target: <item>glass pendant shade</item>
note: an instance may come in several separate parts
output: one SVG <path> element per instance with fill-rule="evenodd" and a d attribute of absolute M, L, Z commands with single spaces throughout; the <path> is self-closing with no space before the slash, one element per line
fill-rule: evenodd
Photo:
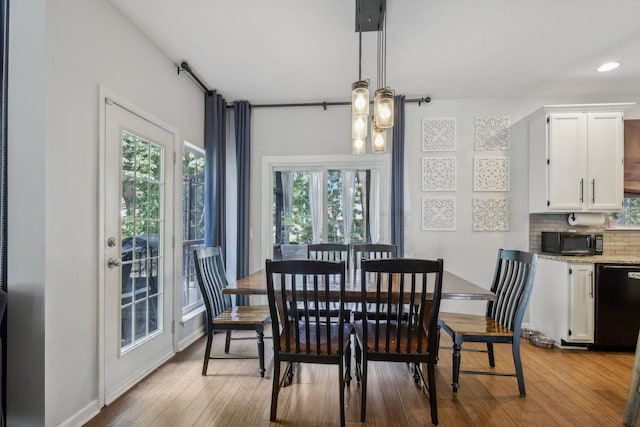
<path fill-rule="evenodd" d="M 372 153 L 382 153 L 386 152 L 386 129 L 378 127 L 375 121 L 372 121 L 371 131 Z"/>
<path fill-rule="evenodd" d="M 363 81 L 358 81 L 352 84 L 352 113 L 354 116 L 359 115 L 364 115 L 368 116 L 369 112 L 369 84 L 367 80 Z"/>
<path fill-rule="evenodd" d="M 352 138 L 360 138 L 364 140 L 367 136 L 368 120 L 368 115 L 352 115 Z"/>
<path fill-rule="evenodd" d="M 352 153 L 355 154 L 364 154 L 365 152 L 365 138 L 353 138 L 352 143 Z"/>
<path fill-rule="evenodd" d="M 377 126 L 378 127 L 384 129 L 392 127 L 394 123 L 394 107 L 393 100 L 394 92 L 388 89 L 379 89 L 375 91 L 374 106 L 374 120 Z"/>

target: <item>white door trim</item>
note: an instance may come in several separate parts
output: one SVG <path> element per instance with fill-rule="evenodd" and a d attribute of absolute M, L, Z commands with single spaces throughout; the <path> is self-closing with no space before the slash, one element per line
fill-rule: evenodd
<path fill-rule="evenodd" d="M 179 180 L 182 173 L 182 161 L 178 162 L 175 158 L 180 139 L 178 130 L 159 119 L 142 108 L 122 97 L 100 83 L 98 100 L 99 104 L 99 132 L 98 139 L 99 143 L 98 160 L 98 245 L 97 258 L 98 310 L 98 340 L 97 344 L 98 368 L 98 406 L 102 408 L 105 404 L 105 314 L 104 310 L 105 298 L 105 250 L 106 232 L 104 228 L 105 221 L 106 161 L 106 103 L 108 99 L 125 109 L 165 130 L 173 135 L 174 176 L 172 178 L 175 190 L 181 188 Z M 174 214 L 172 258 L 173 262 L 173 307 L 172 311 L 174 326 L 181 318 L 180 296 L 181 270 L 180 266 L 181 257 L 176 248 L 178 244 L 177 239 L 181 239 L 182 216 L 181 203 L 176 203 L 174 197 Z M 177 331 L 173 335 L 173 352 L 178 352 L 179 337 Z"/>

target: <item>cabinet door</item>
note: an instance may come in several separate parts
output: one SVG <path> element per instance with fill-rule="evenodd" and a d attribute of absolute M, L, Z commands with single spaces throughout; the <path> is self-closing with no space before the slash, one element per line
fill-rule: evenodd
<path fill-rule="evenodd" d="M 624 154 L 623 121 L 622 113 L 589 113 L 587 123 L 587 169 L 588 177 L 586 209 L 596 211 L 618 211 L 622 209 L 623 191 L 623 160 Z"/>
<path fill-rule="evenodd" d="M 586 114 L 580 113 L 570 114 L 550 114 L 548 122 L 548 176 L 547 189 L 549 210 L 570 211 L 578 211 L 583 209 L 583 203 L 585 195 L 586 175 Z"/>
<path fill-rule="evenodd" d="M 569 306 L 568 277 L 568 263 L 560 260 L 539 257 L 532 292 L 528 309 L 529 313 L 529 327 L 540 332 L 546 336 L 555 340 L 558 345 L 562 340 L 566 338 L 568 327 L 568 319 L 567 310 Z"/>
<path fill-rule="evenodd" d="M 567 341 L 573 342 L 592 343 L 594 336 L 594 301 L 593 264 L 569 264 L 569 328 L 567 332 Z"/>

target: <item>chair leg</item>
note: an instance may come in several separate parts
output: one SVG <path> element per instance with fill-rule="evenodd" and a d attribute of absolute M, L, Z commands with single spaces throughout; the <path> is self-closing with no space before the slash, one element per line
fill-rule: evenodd
<path fill-rule="evenodd" d="M 454 393 L 456 393 L 459 387 L 459 382 L 458 384 L 459 379 L 461 359 L 461 343 L 454 339 L 453 350 L 453 371 L 452 388 Z"/>
<path fill-rule="evenodd" d="M 344 365 L 344 361 L 341 359 L 339 363 L 339 393 L 340 415 L 340 423 L 341 427 L 345 427 L 345 403 L 344 392 L 345 386 Z"/>
<path fill-rule="evenodd" d="M 522 397 L 526 397 L 526 393 L 525 386 L 523 370 L 520 354 L 520 340 L 514 340 L 512 344 L 512 350 L 514 361 L 520 396 Z"/>
<path fill-rule="evenodd" d="M 271 408 L 270 421 L 276 421 L 277 410 L 278 396 L 280 389 L 280 362 L 278 357 L 274 357 L 273 382 L 272 387 Z"/>
<path fill-rule="evenodd" d="M 361 382 L 362 358 L 362 353 L 361 348 L 357 339 L 355 341 L 355 351 L 356 367 L 356 371 L 355 373 L 357 382 Z"/>
<path fill-rule="evenodd" d="M 430 403 L 431 416 L 432 424 L 436 425 L 438 424 L 437 403 L 436 394 L 435 371 L 435 364 L 428 361 L 427 366 L 427 378 L 428 388 Z"/>
<path fill-rule="evenodd" d="M 436 339 L 435 358 L 435 362 L 436 366 L 439 358 L 439 352 L 441 333 L 441 327 L 438 325 L 436 328 Z"/>
<path fill-rule="evenodd" d="M 346 347 L 345 348 L 344 357 L 344 361 L 346 365 L 345 376 L 344 375 L 346 385 L 349 386 L 352 378 L 351 375 L 351 341 L 349 340 Z"/>
<path fill-rule="evenodd" d="M 294 370 L 294 366 L 292 362 L 289 362 L 287 373 L 287 384 L 290 385 L 292 384 L 294 377 L 295 373 Z"/>
<path fill-rule="evenodd" d="M 213 330 L 208 329 L 207 332 L 207 341 L 205 350 L 203 366 L 202 375 L 206 376 L 208 365 L 208 363 L 210 359 L 210 353 L 212 345 L 213 331 Z"/>
<path fill-rule="evenodd" d="M 265 365 L 264 342 L 264 333 L 262 328 L 256 329 L 257 337 L 258 356 L 259 360 L 259 369 L 261 377 L 264 377 L 265 371 Z"/>
<path fill-rule="evenodd" d="M 227 330 L 226 332 L 225 349 L 225 353 L 229 353 L 230 349 L 231 335 L 232 330 Z"/>
<path fill-rule="evenodd" d="M 361 422 L 365 423 L 366 415 L 366 408 L 367 386 L 367 363 L 366 356 L 362 364 L 361 371 Z"/>
<path fill-rule="evenodd" d="M 487 342 L 487 350 L 488 354 L 489 364 L 491 368 L 495 368 L 494 350 L 493 343 L 489 342 Z"/>

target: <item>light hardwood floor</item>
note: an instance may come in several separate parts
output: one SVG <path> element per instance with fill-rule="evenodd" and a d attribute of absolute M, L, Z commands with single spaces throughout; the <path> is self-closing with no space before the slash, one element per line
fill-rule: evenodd
<path fill-rule="evenodd" d="M 579 350 L 539 349 L 523 339 L 522 354 L 527 392 L 527 398 L 519 398 L 516 378 L 461 375 L 459 392 L 455 395 L 451 389 L 451 351 L 442 350 L 436 371 L 439 426 L 621 426 L 634 359 L 633 353 L 594 352 Z M 266 343 L 267 371 L 264 378 L 259 377 L 257 360 L 210 361 L 208 376 L 201 376 L 205 339 L 200 339 L 107 407 L 85 426 L 270 426 L 269 415 L 273 366 L 270 341 Z M 405 364 L 371 363 L 367 403 L 368 410 L 366 424 L 359 423 L 360 403 L 360 387 L 354 380 L 345 395 L 347 425 L 386 426 L 430 426 L 428 396 L 415 386 Z M 339 424 L 337 366 L 299 365 L 293 385 L 282 389 L 279 400 L 278 421 L 271 425 L 304 426 L 331 426 Z M 509 370 L 513 367 L 510 346 L 496 344 L 496 370 Z M 484 354 L 467 352 L 462 355 L 462 369 L 484 368 L 489 365 Z M 244 354 L 256 352 L 255 341 L 233 341 L 231 351 Z M 215 354 L 223 354 L 224 334 L 215 334 L 213 347 Z M 448 340 L 443 336 L 442 345 L 448 345 Z"/>

